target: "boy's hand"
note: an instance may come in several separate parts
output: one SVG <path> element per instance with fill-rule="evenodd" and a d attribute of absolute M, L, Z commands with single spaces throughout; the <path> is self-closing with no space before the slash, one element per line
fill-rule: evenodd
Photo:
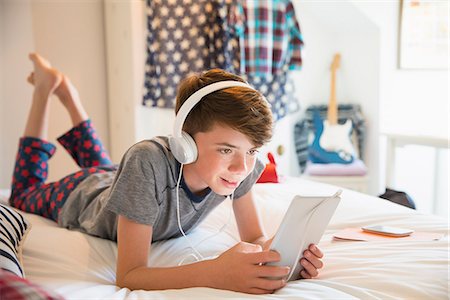
<path fill-rule="evenodd" d="M 299 262 L 303 267 L 300 273 L 301 278 L 310 279 L 318 276 L 319 272 L 317 271 L 323 267 L 323 263 L 321 259 L 323 258 L 323 254 L 321 250 L 315 244 L 311 244 L 308 249 L 303 252 L 304 256 Z M 273 236 L 272 238 L 263 243 L 263 250 L 269 250 L 271 244 L 273 240 Z"/>
<path fill-rule="evenodd" d="M 215 261 L 214 271 L 216 276 L 213 285 L 218 288 L 231 290 L 241 292 L 256 294 L 266 294 L 271 293 L 285 286 L 285 281 L 286 277 L 289 273 L 289 267 L 268 266 L 264 265 L 265 263 L 279 261 L 281 256 L 275 251 L 262 251 L 262 246 L 243 242 L 240 242 L 219 256 Z M 269 279 L 266 277 L 274 277 L 279 279 Z"/>
<path fill-rule="evenodd" d="M 268 240 L 263 243 L 262 248 L 264 250 L 270 250 L 270 247 L 272 242 L 274 238 L 273 236 L 272 238 Z"/>
<path fill-rule="evenodd" d="M 303 268 L 300 273 L 300 276 L 305 279 L 310 279 L 318 276 L 319 272 L 317 271 L 323 267 L 323 263 L 321 259 L 323 258 L 323 253 L 315 244 L 311 244 L 308 249 L 304 251 L 303 256 L 299 262 Z"/>

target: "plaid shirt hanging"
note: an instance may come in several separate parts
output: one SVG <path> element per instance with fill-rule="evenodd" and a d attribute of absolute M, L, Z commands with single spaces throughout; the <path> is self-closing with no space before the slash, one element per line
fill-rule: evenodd
<path fill-rule="evenodd" d="M 236 14 L 232 11 L 237 8 L 237 0 L 147 0 L 147 58 L 145 72 L 145 86 L 143 102 L 144 106 L 167 108 L 173 108 L 175 104 L 176 93 L 179 82 L 191 72 L 199 72 L 214 68 L 220 68 L 233 73 L 239 73 L 239 59 L 237 40 L 235 36 L 234 27 L 230 25 L 230 19 Z"/>
<path fill-rule="evenodd" d="M 301 49 L 303 45 L 303 38 L 295 14 L 293 4 L 288 0 L 244 0 L 238 10 L 239 15 L 236 19 L 238 31 L 241 38 L 240 44 L 243 49 L 241 53 L 241 69 L 242 73 L 264 76 L 271 73 L 275 74 L 280 72 L 284 72 L 285 65 L 288 64 L 290 70 L 297 69 L 301 69 L 302 62 L 301 53 Z"/>
<path fill-rule="evenodd" d="M 291 113 L 298 111 L 300 107 L 295 91 L 295 87 L 288 70 L 300 70 L 302 65 L 301 50 L 304 44 L 300 28 L 297 22 L 293 5 L 290 0 L 275 0 L 265 1 L 245 0 L 239 8 L 238 13 L 233 19 L 236 23 L 236 32 L 240 37 L 241 72 L 246 74 L 248 82 L 263 93 L 271 104 L 274 120 L 278 120 Z"/>

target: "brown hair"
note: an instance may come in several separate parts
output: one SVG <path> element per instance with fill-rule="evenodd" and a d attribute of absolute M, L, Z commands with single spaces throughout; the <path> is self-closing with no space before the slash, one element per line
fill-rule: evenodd
<path fill-rule="evenodd" d="M 260 147 L 270 141 L 272 134 L 273 121 L 271 111 L 267 102 L 263 95 L 258 91 L 251 88 L 241 87 L 229 87 L 212 93 L 204 97 L 189 113 L 184 123 L 183 130 L 192 136 L 199 132 L 206 132 L 212 128 L 215 123 L 227 126 L 236 130 L 247 136 L 255 147 Z M 177 95 L 175 111 L 177 113 L 184 102 L 195 92 L 201 88 L 212 83 L 227 80 L 233 80 L 246 83 L 246 81 L 240 77 L 220 69 L 213 69 L 202 73 L 193 74 L 184 79 L 179 86 Z"/>

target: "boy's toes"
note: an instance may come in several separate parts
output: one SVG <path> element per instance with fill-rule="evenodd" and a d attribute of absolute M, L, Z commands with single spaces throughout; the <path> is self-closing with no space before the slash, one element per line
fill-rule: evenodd
<path fill-rule="evenodd" d="M 43 89 L 47 93 L 52 94 L 61 82 L 62 80 L 62 74 L 57 70 L 51 67 L 50 63 L 43 57 L 36 53 L 30 53 L 29 56 L 34 65 L 34 71 L 28 76 L 27 81 L 31 84 L 35 86 L 35 88 Z"/>
<path fill-rule="evenodd" d="M 34 63 L 38 65 L 43 67 L 50 68 L 51 66 L 48 60 L 47 60 L 38 54 L 36 53 L 31 53 L 30 52 L 29 57 L 33 62 Z"/>
<path fill-rule="evenodd" d="M 29 59 L 31 60 L 35 63 L 37 63 L 39 58 L 38 54 L 36 53 L 30 53 L 29 55 Z"/>
<path fill-rule="evenodd" d="M 27 78 L 27 82 L 28 82 L 33 85 L 34 85 L 35 81 L 34 83 L 34 72 L 31 72 Z"/>

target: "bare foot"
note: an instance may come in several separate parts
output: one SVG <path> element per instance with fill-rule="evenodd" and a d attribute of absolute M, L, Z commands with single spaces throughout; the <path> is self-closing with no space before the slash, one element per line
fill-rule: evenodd
<path fill-rule="evenodd" d="M 82 105 L 78 92 L 68 77 L 56 69 L 51 67 L 49 62 L 45 59 L 37 54 L 34 53 L 29 56 L 34 61 L 36 61 L 35 66 L 35 71 L 30 74 L 27 79 L 29 83 L 33 84 L 36 88 L 41 81 L 42 73 L 47 74 L 53 74 L 53 76 L 57 78 L 53 83 L 49 92 L 57 95 L 60 101 L 67 109 L 71 117 L 73 124 L 76 125 L 89 118 Z M 36 62 L 40 68 L 36 69 Z"/>
<path fill-rule="evenodd" d="M 60 84 L 62 80 L 62 74 L 55 69 L 51 67 L 50 63 L 45 59 L 36 53 L 32 53 L 28 55 L 34 66 L 34 71 L 28 76 L 27 80 L 35 86 L 36 91 L 40 91 L 49 96 L 51 95 Z"/>
<path fill-rule="evenodd" d="M 40 65 L 47 69 L 44 70 L 47 71 L 59 78 L 51 89 L 54 94 L 58 96 L 63 104 L 67 106 L 70 98 L 78 98 L 78 93 L 68 77 L 56 69 L 51 67 L 50 63 L 45 58 L 35 53 L 30 54 L 30 59 L 39 63 L 39 67 Z M 28 82 L 36 86 L 38 79 L 39 74 L 36 70 L 33 72 L 31 72 L 27 79 Z"/>

